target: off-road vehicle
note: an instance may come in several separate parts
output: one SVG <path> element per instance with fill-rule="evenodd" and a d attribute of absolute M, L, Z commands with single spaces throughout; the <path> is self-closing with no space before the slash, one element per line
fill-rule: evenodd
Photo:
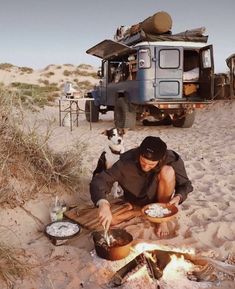
<path fill-rule="evenodd" d="M 204 107 L 212 102 L 214 91 L 214 74 L 213 51 L 212 45 L 206 45 L 208 37 L 203 35 L 204 30 L 203 28 L 187 31 L 173 35 L 169 30 L 170 27 L 163 33 L 154 34 L 145 27 L 145 31 L 143 30 L 144 26 L 142 21 L 134 30 L 134 34 L 130 32 L 119 39 L 113 40 L 104 40 L 86 51 L 88 53 L 101 58 L 101 68 L 98 74 L 100 77 L 99 85 L 96 86 L 94 90 L 88 93 L 88 97 L 95 99 L 92 102 L 88 100 L 86 103 L 86 117 L 88 121 L 97 122 L 99 119 L 99 114 L 109 111 L 114 111 L 114 120 L 116 127 L 125 128 L 134 128 L 137 120 L 145 119 L 150 120 L 150 115 L 155 122 L 165 120 L 170 121 L 175 127 L 191 127 L 194 121 L 196 109 Z"/>

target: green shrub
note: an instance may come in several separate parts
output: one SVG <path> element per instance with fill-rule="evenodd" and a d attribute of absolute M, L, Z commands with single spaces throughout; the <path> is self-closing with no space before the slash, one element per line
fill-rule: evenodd
<path fill-rule="evenodd" d="M 78 65 L 78 68 L 81 69 L 92 69 L 94 68 L 90 65 L 86 64 L 82 64 Z"/>
<path fill-rule="evenodd" d="M 76 75 L 87 77 L 91 77 L 96 78 L 98 79 L 97 72 L 91 71 L 87 71 L 79 69 L 78 69 L 73 73 Z"/>
<path fill-rule="evenodd" d="M 84 90 L 88 90 L 92 89 L 94 85 L 89 81 L 87 80 L 85 81 L 81 81 L 77 82 L 77 84 L 79 88 Z"/>
<path fill-rule="evenodd" d="M 23 105 L 31 106 L 32 105 L 39 105 L 37 106 L 42 107 L 45 105 L 49 104 L 50 101 L 54 100 L 57 95 L 59 95 L 54 93 L 59 91 L 59 89 L 56 83 L 51 84 L 44 82 L 44 86 L 42 86 L 35 84 L 22 83 L 18 82 L 14 82 L 11 84 L 14 89 L 16 89 L 16 96 L 19 98 Z"/>
<path fill-rule="evenodd" d="M 19 70 L 23 73 L 31 74 L 34 70 L 32 68 L 26 67 L 19 67 Z"/>
<path fill-rule="evenodd" d="M 12 64 L 8 63 L 1 63 L 0 65 L 0 69 L 3 70 L 8 70 L 8 71 L 14 66 Z"/>
<path fill-rule="evenodd" d="M 44 76 L 46 77 L 50 77 L 56 74 L 53 72 L 47 72 L 49 73 L 45 73 Z"/>
<path fill-rule="evenodd" d="M 45 85 L 49 85 L 50 84 L 49 80 L 39 79 L 38 82 Z"/>
<path fill-rule="evenodd" d="M 76 191 L 84 169 L 82 165 L 86 149 L 85 143 L 77 143 L 70 151 L 62 153 L 54 153 L 52 149 L 47 145 L 53 129 L 49 127 L 45 135 L 39 134 L 34 126 L 27 130 L 23 130 L 24 123 L 20 117 L 22 113 L 16 114 L 15 111 L 21 112 L 14 105 L 15 102 L 7 90 L 0 92 L 0 117 L 1 119 L 0 126 L 0 205 L 8 204 L 12 207 L 22 204 L 26 201 L 34 198 L 37 193 L 47 191 L 53 193 L 58 185 L 74 192 Z"/>
<path fill-rule="evenodd" d="M 63 75 L 65 76 L 69 76 L 73 74 L 73 72 L 72 71 L 64 70 Z"/>

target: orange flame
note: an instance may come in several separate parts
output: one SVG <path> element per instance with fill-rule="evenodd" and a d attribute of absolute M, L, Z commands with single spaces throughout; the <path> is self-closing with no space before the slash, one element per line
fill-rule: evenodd
<path fill-rule="evenodd" d="M 187 272 L 192 270 L 194 266 L 192 263 L 184 259 L 184 256 L 181 256 L 179 259 L 176 255 L 172 255 L 171 258 L 171 260 L 165 268 L 164 271 L 163 278 L 166 280 L 171 281 L 169 280 L 174 280 L 182 278 L 186 273 Z"/>
<path fill-rule="evenodd" d="M 195 255 L 195 249 L 191 248 L 174 248 L 169 246 L 154 244 L 156 243 L 146 243 L 142 242 L 140 243 L 139 243 L 134 246 L 134 250 L 139 253 L 141 253 L 145 251 L 159 250 L 166 251 L 172 251 L 178 253 L 187 253 L 193 255 Z"/>

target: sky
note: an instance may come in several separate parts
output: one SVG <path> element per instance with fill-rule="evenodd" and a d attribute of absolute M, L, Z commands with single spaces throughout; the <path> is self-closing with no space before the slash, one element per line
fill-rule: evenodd
<path fill-rule="evenodd" d="M 140 22 L 159 11 L 165 11 L 169 13 L 173 21 L 172 28 L 172 33 L 178 33 L 183 31 L 200 27 L 206 27 L 206 35 L 209 35 L 208 43 L 213 45 L 214 52 L 215 72 L 224 72 L 228 70 L 225 59 L 235 52 L 235 0 L 117 0 L 0 0 L 0 33 L 1 37 L 0 52 L 0 63 L 9 63 L 19 66 L 27 66 L 36 69 L 42 69 L 50 64 L 70 64 L 78 65 L 84 63 L 97 67 L 101 64 L 99 58 L 86 54 L 86 50 L 105 39 L 112 39 L 117 27 L 121 25 L 131 26 Z"/>

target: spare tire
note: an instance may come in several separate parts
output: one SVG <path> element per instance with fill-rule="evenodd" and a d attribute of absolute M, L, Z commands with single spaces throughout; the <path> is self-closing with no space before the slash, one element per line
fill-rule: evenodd
<path fill-rule="evenodd" d="M 86 120 L 90 122 L 98 122 L 99 120 L 99 107 L 95 105 L 94 100 L 92 99 L 90 100 L 86 100 L 85 105 L 85 112 Z"/>
<path fill-rule="evenodd" d="M 194 111 L 190 113 L 186 113 L 184 116 L 180 116 L 174 115 L 173 120 L 172 118 L 172 123 L 174 127 L 188 128 L 192 127 L 193 124 L 195 119 L 195 109 Z"/>
<path fill-rule="evenodd" d="M 121 128 L 128 128 L 132 129 L 135 128 L 136 122 L 136 113 L 133 109 L 133 111 L 130 111 L 130 108 L 127 99 L 124 97 L 118 97 L 116 100 L 114 111 L 114 122 L 116 127 Z"/>

